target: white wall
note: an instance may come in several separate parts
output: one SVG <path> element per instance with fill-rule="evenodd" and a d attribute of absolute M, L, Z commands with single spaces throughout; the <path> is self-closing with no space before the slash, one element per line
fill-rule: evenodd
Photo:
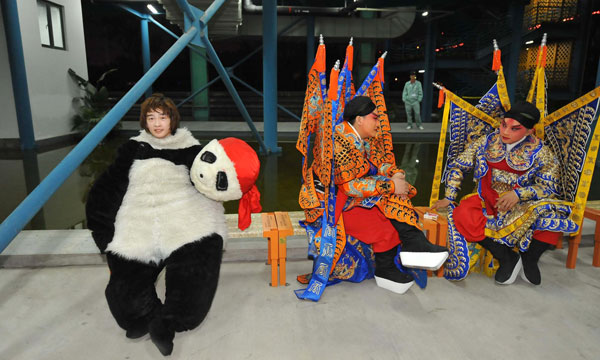
<path fill-rule="evenodd" d="M 63 5 L 64 27 L 66 50 L 47 48 L 41 46 L 38 18 L 37 0 L 19 0 L 18 8 L 31 106 L 34 132 L 36 140 L 50 138 L 71 133 L 71 118 L 75 112 L 72 99 L 79 94 L 78 88 L 67 72 L 70 67 L 81 76 L 87 79 L 87 67 L 84 36 L 81 2 L 74 0 L 51 0 L 54 4 Z"/>
<path fill-rule="evenodd" d="M 15 139 L 19 138 L 18 127 L 13 93 L 11 76 L 4 25 L 2 18 L 2 9 L 0 6 L 0 109 L 2 109 L 2 117 L 0 120 L 0 139 Z"/>

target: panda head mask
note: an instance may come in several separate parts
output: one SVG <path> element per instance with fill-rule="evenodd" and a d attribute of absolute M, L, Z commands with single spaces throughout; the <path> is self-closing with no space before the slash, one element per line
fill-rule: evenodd
<path fill-rule="evenodd" d="M 205 196 L 216 201 L 227 201 L 240 199 L 239 213 L 240 227 L 247 222 L 241 219 L 248 217 L 248 226 L 250 212 L 260 212 L 260 194 L 254 184 L 259 175 L 260 163 L 255 151 L 245 142 L 236 138 L 226 138 L 219 140 L 214 139 L 207 144 L 195 158 L 190 171 L 190 178 L 196 189 Z"/>

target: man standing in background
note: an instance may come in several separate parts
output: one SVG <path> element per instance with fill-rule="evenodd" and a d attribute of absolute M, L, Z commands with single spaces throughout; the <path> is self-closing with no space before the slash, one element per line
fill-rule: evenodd
<path fill-rule="evenodd" d="M 413 70 L 410 74 L 410 80 L 406 82 L 403 91 L 402 95 L 402 99 L 405 105 L 405 109 L 407 114 L 407 125 L 406 129 L 412 129 L 412 118 L 414 115 L 414 121 L 419 130 L 423 130 L 420 114 L 420 103 L 422 100 L 423 95 L 421 82 L 416 79 L 416 74 Z"/>

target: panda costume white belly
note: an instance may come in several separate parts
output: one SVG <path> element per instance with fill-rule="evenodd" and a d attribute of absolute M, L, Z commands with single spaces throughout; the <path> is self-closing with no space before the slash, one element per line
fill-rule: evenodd
<path fill-rule="evenodd" d="M 190 180 L 189 170 L 186 165 L 174 163 L 163 158 L 151 158 L 147 159 L 135 159 L 129 171 L 129 183 L 121 205 L 116 215 L 114 236 L 106 250 L 128 259 L 157 263 L 165 259 L 175 250 L 188 243 L 201 240 L 205 236 L 217 233 L 226 241 L 227 231 L 222 203 L 207 198 L 196 190 Z M 156 150 L 181 148 L 199 144 L 186 129 L 179 129 L 176 134 L 164 140 L 155 138 L 144 131 L 132 139 L 139 142 L 146 142 Z"/>
<path fill-rule="evenodd" d="M 186 244 L 214 233 L 221 235 L 225 241 L 227 234 L 223 205 L 200 194 L 191 184 L 188 169 L 183 165 L 176 165 L 164 159 L 150 159 L 146 160 L 136 160 L 131 167 L 129 178 L 129 186 L 115 220 L 115 234 L 107 250 L 129 259 L 156 263 L 168 257 L 173 251 Z"/>

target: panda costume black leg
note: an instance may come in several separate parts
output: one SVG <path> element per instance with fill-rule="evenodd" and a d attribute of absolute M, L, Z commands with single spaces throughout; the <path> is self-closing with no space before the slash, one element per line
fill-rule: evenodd
<path fill-rule="evenodd" d="M 111 275 L 105 293 L 109 308 L 118 325 L 126 331 L 126 336 L 133 339 L 138 338 L 148 333 L 148 327 L 151 320 L 159 313 L 162 306 L 155 289 L 155 282 L 164 265 L 146 264 L 133 260 L 129 260 L 114 254 L 107 253 L 107 260 Z"/>
<path fill-rule="evenodd" d="M 187 244 L 174 252 L 165 260 L 166 274 L 166 292 L 165 301 L 159 316 L 155 317 L 150 325 L 150 335 L 152 340 L 163 355 L 170 355 L 173 348 L 173 340 L 175 333 L 194 329 L 204 320 L 211 306 L 217 287 L 222 256 L 223 240 L 219 234 L 214 234 L 199 241 Z"/>

